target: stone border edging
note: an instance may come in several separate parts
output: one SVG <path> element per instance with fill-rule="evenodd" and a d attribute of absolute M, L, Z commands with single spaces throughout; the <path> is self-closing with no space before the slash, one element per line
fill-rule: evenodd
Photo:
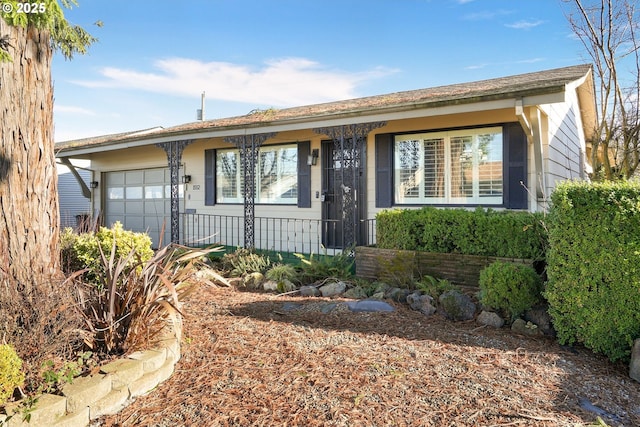
<path fill-rule="evenodd" d="M 148 393 L 160 384 L 170 378 L 174 371 L 175 365 L 181 357 L 180 348 L 180 340 L 182 333 L 182 326 L 179 320 L 167 326 L 157 348 L 135 352 L 124 358 L 115 360 L 101 367 L 98 374 L 76 378 L 73 382 L 63 386 L 63 395 L 42 394 L 31 412 L 31 418 L 29 422 L 22 421 L 22 414 L 20 410 L 6 422 L 6 415 L 0 415 L 0 426 L 13 427 L 86 427 L 92 421 L 102 416 L 115 414 L 128 405 L 135 398 Z M 6 406 L 8 412 L 13 408 L 18 408 L 20 401 Z"/>

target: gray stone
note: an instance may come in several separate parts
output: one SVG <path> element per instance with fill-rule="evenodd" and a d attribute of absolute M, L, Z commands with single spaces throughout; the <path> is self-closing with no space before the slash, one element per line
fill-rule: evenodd
<path fill-rule="evenodd" d="M 276 281 L 270 280 L 268 280 L 264 282 L 262 286 L 265 291 L 277 291 L 278 289 L 278 284 Z"/>
<path fill-rule="evenodd" d="M 544 334 L 550 336 L 555 336 L 556 334 L 552 324 L 552 319 L 548 312 L 548 305 L 540 305 L 542 306 L 537 306 L 525 312 L 524 316 L 524 320 L 528 321 L 538 326 L 539 330 Z"/>
<path fill-rule="evenodd" d="M 337 308 L 338 304 L 334 303 L 328 303 L 330 304 L 326 304 L 322 305 L 321 309 L 320 309 L 323 314 L 327 314 L 333 311 Z"/>
<path fill-rule="evenodd" d="M 636 381 L 640 382 L 640 339 L 635 339 L 632 350 L 629 373 L 630 377 Z"/>
<path fill-rule="evenodd" d="M 428 316 L 433 314 L 436 312 L 436 308 L 433 303 L 434 302 L 432 297 L 428 295 L 423 295 L 419 292 L 415 292 L 406 296 L 406 300 L 412 309 L 420 312 Z"/>
<path fill-rule="evenodd" d="M 351 311 L 356 312 L 390 312 L 395 310 L 395 308 L 389 304 L 383 301 L 368 299 L 370 300 L 364 300 L 352 302 L 345 302 Z"/>
<path fill-rule="evenodd" d="M 348 289 L 345 293 L 344 291 L 343 296 L 346 298 L 359 299 L 367 298 L 367 295 L 363 288 L 359 286 L 355 286 L 355 287 Z"/>
<path fill-rule="evenodd" d="M 329 283 L 323 286 L 319 289 L 323 297 L 331 297 L 336 296 L 343 293 L 346 289 L 346 285 L 344 282 L 340 281 L 338 282 Z"/>
<path fill-rule="evenodd" d="M 376 282 L 374 282 L 373 285 L 375 285 L 373 294 L 374 293 L 387 292 L 390 288 L 391 287 L 387 284 L 383 282 L 379 281 Z"/>
<path fill-rule="evenodd" d="M 536 325 L 530 322 L 526 321 L 522 319 L 516 319 L 511 326 L 511 330 L 516 333 L 523 335 L 532 336 L 539 336 L 543 334 Z"/>
<path fill-rule="evenodd" d="M 463 321 L 473 319 L 476 311 L 476 305 L 474 304 L 469 296 L 455 290 L 444 292 L 439 298 L 439 302 L 446 316 L 451 319 L 458 321 Z"/>
<path fill-rule="evenodd" d="M 302 304 L 290 302 L 287 302 L 282 305 L 282 310 L 286 312 L 293 311 L 300 309 L 302 306 Z"/>
<path fill-rule="evenodd" d="M 385 292 L 383 291 L 382 291 L 374 293 L 371 297 L 373 299 L 380 300 L 384 300 L 385 298 Z"/>
<path fill-rule="evenodd" d="M 390 288 L 386 293 L 387 297 L 391 299 L 396 302 L 402 303 L 406 303 L 407 301 L 407 297 L 410 293 L 411 292 L 406 289 L 405 289 L 394 287 L 396 288 Z"/>
<path fill-rule="evenodd" d="M 301 296 L 310 297 L 316 297 L 321 295 L 321 293 L 319 289 L 315 286 L 309 286 L 305 285 L 300 288 L 300 292 Z"/>
<path fill-rule="evenodd" d="M 504 326 L 505 321 L 497 314 L 493 312 L 486 311 L 482 311 L 479 315 L 476 320 L 480 324 L 493 327 L 498 329 Z"/>

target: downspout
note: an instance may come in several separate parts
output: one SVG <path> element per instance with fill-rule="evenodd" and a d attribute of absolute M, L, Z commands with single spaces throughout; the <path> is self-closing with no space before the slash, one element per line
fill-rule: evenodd
<path fill-rule="evenodd" d="M 536 191 L 535 210 L 537 210 L 539 201 L 545 199 L 546 183 L 546 174 L 544 168 L 542 138 L 542 134 L 540 126 L 540 111 L 537 106 L 525 110 L 522 99 L 517 99 L 515 105 L 515 114 L 525 133 L 528 143 L 533 146 L 535 174 L 539 179 L 536 183 Z"/>
<path fill-rule="evenodd" d="M 79 174 L 74 165 L 70 162 L 69 158 L 65 157 L 59 158 L 60 162 L 68 168 L 75 178 L 79 185 L 81 189 L 83 197 L 88 198 L 86 199 L 91 199 L 91 191 L 87 186 L 85 182 Z"/>

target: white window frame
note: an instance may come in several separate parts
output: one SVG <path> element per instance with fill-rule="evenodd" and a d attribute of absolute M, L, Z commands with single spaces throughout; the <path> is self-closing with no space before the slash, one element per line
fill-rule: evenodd
<path fill-rule="evenodd" d="M 461 130 L 398 135 L 394 138 L 394 205 L 417 205 L 424 204 L 447 205 L 502 205 L 504 201 L 505 178 L 504 169 L 504 144 L 502 127 L 487 127 Z M 495 151 L 499 151 L 500 165 L 499 175 L 502 181 L 495 195 L 481 195 L 480 180 L 480 163 L 479 136 L 493 134 L 499 137 L 499 149 L 493 150 L 491 157 L 496 157 Z M 452 185 L 453 162 L 452 155 L 452 140 L 464 137 L 471 137 L 472 141 L 471 157 L 472 189 L 470 196 L 454 196 Z M 443 164 L 439 169 L 444 169 L 444 194 L 439 197 L 429 197 L 425 195 L 425 184 L 427 177 L 425 166 L 425 141 L 432 141 L 441 139 L 444 143 Z M 408 196 L 402 187 L 401 174 L 408 176 L 400 167 L 401 163 L 399 145 L 411 141 L 419 144 L 418 162 L 412 187 L 418 187 L 417 197 Z"/>
<path fill-rule="evenodd" d="M 257 195 L 254 196 L 254 203 L 267 204 L 296 205 L 298 200 L 297 196 L 298 186 L 298 146 L 295 144 L 284 144 L 261 146 L 258 151 L 258 155 L 256 161 L 255 186 Z M 225 204 L 244 203 L 244 173 L 241 167 L 241 161 L 239 149 L 218 149 L 216 152 L 216 203 Z M 295 197 L 277 197 L 261 192 L 262 168 L 261 162 L 264 153 L 278 151 L 283 150 L 294 150 L 295 156 L 291 161 L 295 169 L 292 174 L 288 172 L 279 161 L 276 165 L 276 170 L 277 180 L 274 185 L 275 189 L 283 186 L 282 180 L 285 176 L 289 181 L 293 180 L 293 185 L 284 184 L 284 188 L 295 188 Z M 230 152 L 235 153 L 236 165 L 234 183 L 236 197 L 225 197 L 220 186 L 221 179 L 222 175 L 220 169 L 219 160 L 221 155 Z M 287 192 L 278 191 L 280 195 Z"/>

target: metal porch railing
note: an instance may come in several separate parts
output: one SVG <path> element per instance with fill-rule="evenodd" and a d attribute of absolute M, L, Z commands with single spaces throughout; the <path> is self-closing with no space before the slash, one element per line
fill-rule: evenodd
<path fill-rule="evenodd" d="M 340 250 L 346 245 L 338 238 L 344 234 L 339 228 L 341 223 L 335 220 L 301 219 L 291 218 L 255 217 L 254 222 L 255 249 L 294 253 L 322 253 L 325 249 Z M 245 224 L 244 217 L 237 216 L 204 214 L 180 213 L 181 230 L 180 243 L 189 246 L 198 246 L 219 244 L 229 247 L 239 247 L 244 246 L 244 236 Z M 360 221 L 359 240 L 358 245 L 368 245 L 375 244 L 375 218 Z M 328 241 L 335 242 L 329 246 L 324 243 Z"/>

